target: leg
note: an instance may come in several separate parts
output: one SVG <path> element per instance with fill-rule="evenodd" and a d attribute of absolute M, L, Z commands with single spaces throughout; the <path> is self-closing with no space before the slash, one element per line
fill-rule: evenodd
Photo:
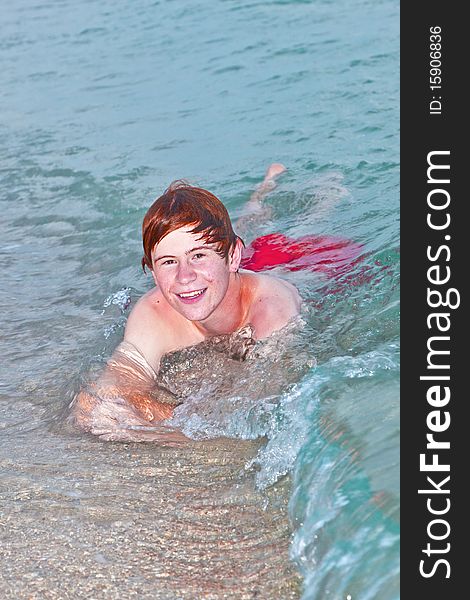
<path fill-rule="evenodd" d="M 286 167 L 280 163 L 274 163 L 269 166 L 267 170 L 264 178 L 261 184 L 259 184 L 250 198 L 248 205 L 252 204 L 256 204 L 261 205 L 261 200 L 271 191 L 276 187 L 275 179 L 281 174 L 286 171 Z"/>
<path fill-rule="evenodd" d="M 250 226 L 256 223 L 264 221 L 270 215 L 271 211 L 270 207 L 263 205 L 262 201 L 268 193 L 275 189 L 276 185 L 275 179 L 286 170 L 286 167 L 280 163 L 272 163 L 267 170 L 264 179 L 256 188 L 243 210 L 243 214 L 237 221 L 235 225 L 236 232 L 243 235 Z"/>

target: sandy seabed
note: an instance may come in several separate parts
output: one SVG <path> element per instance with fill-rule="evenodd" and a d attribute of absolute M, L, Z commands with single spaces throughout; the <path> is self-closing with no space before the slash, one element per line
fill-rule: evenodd
<path fill-rule="evenodd" d="M 255 454 L 261 442 L 222 439 L 200 442 L 189 441 L 178 447 L 166 447 L 151 443 L 102 442 L 86 435 L 51 431 L 45 444 L 45 431 L 36 429 L 19 436 L 17 450 L 1 453 L 0 466 L 2 481 L 0 520 L 2 558 L 0 597 L 6 599 L 58 599 L 105 598 L 200 599 L 243 598 L 290 599 L 300 597 L 301 579 L 288 557 L 291 532 L 287 516 L 289 481 L 286 477 L 263 493 L 254 487 L 254 473 L 246 470 L 245 465 Z"/>

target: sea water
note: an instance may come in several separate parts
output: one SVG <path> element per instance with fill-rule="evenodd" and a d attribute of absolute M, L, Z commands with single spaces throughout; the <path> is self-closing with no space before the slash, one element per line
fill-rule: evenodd
<path fill-rule="evenodd" d="M 133 597 L 281 597 L 390 600 L 398 598 L 398 378 L 399 374 L 398 123 L 398 4 L 392 1 L 343 0 L 177 1 L 123 0 L 92 2 L 17 0 L 2 7 L 0 94 L 2 387 L 0 405 L 2 497 L 2 545 L 6 557 L 2 593 L 3 597 Z M 363 262 L 339 279 L 331 280 L 307 271 L 274 271 L 297 285 L 304 299 L 303 330 L 287 354 L 290 360 L 306 356 L 280 387 L 260 393 L 258 400 L 230 392 L 210 411 L 200 395 L 176 411 L 175 422 L 194 442 L 192 457 L 183 449 L 147 444 L 104 443 L 69 431 L 63 425 L 70 400 L 83 381 L 105 361 L 121 338 L 129 310 L 153 282 L 140 271 L 140 224 L 146 209 L 173 179 L 185 178 L 218 194 L 235 220 L 271 161 L 281 162 L 289 168 L 266 200 L 271 215 L 247 236 L 280 231 L 286 235 L 329 234 L 346 237 L 363 245 Z M 260 358 L 256 378 L 268 377 L 272 358 Z M 301 585 L 282 584 L 293 580 L 292 568 L 301 576 Z"/>

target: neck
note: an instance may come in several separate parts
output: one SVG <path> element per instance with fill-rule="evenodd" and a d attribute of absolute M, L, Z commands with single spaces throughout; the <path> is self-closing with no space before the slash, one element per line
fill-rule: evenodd
<path fill-rule="evenodd" d="M 245 324 L 248 306 L 247 295 L 242 277 L 239 273 L 233 273 L 230 278 L 229 285 L 223 300 L 214 312 L 208 318 L 203 321 L 195 321 L 194 323 L 197 329 L 204 335 L 208 337 L 216 335 L 229 334 L 237 330 Z"/>

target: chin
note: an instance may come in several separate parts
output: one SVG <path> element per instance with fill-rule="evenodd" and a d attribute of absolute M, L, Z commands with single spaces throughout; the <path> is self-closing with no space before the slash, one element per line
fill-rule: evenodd
<path fill-rule="evenodd" d="M 208 309 L 204 310 L 204 309 L 198 307 L 193 309 L 185 307 L 177 306 L 179 307 L 175 307 L 178 312 L 189 321 L 203 321 L 211 315 L 213 311 L 212 309 Z"/>

